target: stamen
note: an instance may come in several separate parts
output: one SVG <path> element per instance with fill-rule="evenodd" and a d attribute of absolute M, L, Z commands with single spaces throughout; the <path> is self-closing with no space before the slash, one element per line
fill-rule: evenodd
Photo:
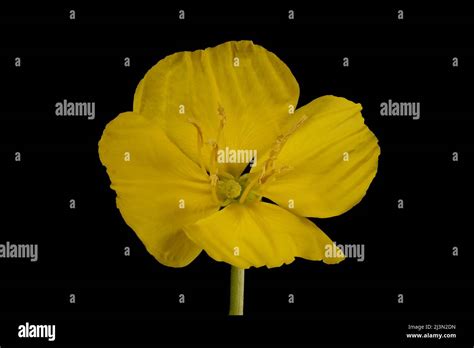
<path fill-rule="evenodd" d="M 259 180 L 259 184 L 264 184 L 272 177 L 274 177 L 280 175 L 281 173 L 290 171 L 294 169 L 292 166 L 288 166 L 286 165 L 279 168 L 275 168 L 268 172 L 263 179 L 264 180 Z"/>
<path fill-rule="evenodd" d="M 244 203 L 251 191 L 257 184 L 262 185 L 266 183 L 269 178 L 275 175 L 278 175 L 285 171 L 293 170 L 292 166 L 283 166 L 279 168 L 275 168 L 275 161 L 290 136 L 298 129 L 299 129 L 308 118 L 306 115 L 303 115 L 301 119 L 286 133 L 278 136 L 274 144 L 271 149 L 269 157 L 265 162 L 262 169 L 260 173 L 256 173 L 254 178 L 249 182 L 245 189 L 240 198 L 239 203 Z"/>
<path fill-rule="evenodd" d="M 217 184 L 219 180 L 218 176 L 216 174 L 212 174 L 210 175 L 211 189 L 212 195 L 215 202 L 216 203 L 220 205 L 221 203 L 217 195 Z"/>
<path fill-rule="evenodd" d="M 225 116 L 224 108 L 219 104 L 218 103 L 218 108 L 217 110 L 219 118 L 219 125 L 216 142 L 218 143 L 220 139 L 220 136 L 223 130 L 226 123 L 226 114 Z"/>
<path fill-rule="evenodd" d="M 210 171 L 211 175 L 217 175 L 218 171 L 217 162 L 218 149 L 218 145 L 216 141 L 212 139 L 208 141 L 208 144 L 212 147 L 210 157 Z"/>
<path fill-rule="evenodd" d="M 286 143 L 289 137 L 298 129 L 299 129 L 308 118 L 306 115 L 303 115 L 301 119 L 286 133 L 278 136 L 270 152 L 269 158 L 265 162 L 259 179 L 259 183 L 264 183 L 270 176 L 274 174 L 274 167 L 275 161 Z"/>
<path fill-rule="evenodd" d="M 252 188 L 256 185 L 259 180 L 259 176 L 257 174 L 247 185 L 244 190 L 239 200 L 240 205 L 241 204 L 244 203 L 248 196 L 251 191 Z"/>
<path fill-rule="evenodd" d="M 187 121 L 193 125 L 196 128 L 197 132 L 197 141 L 198 155 L 201 169 L 206 174 L 204 175 L 208 175 L 207 171 L 206 170 L 202 154 L 203 140 L 203 136 L 202 131 L 196 120 L 194 118 L 190 117 Z"/>
<path fill-rule="evenodd" d="M 229 191 L 228 195 L 232 196 L 231 198 L 227 197 L 227 200 L 223 202 L 218 198 L 218 185 L 220 180 L 218 175 L 219 169 L 217 161 L 219 147 L 218 146 L 219 141 L 226 122 L 226 116 L 223 108 L 219 103 L 218 105 L 217 111 L 219 118 L 219 127 L 217 131 L 216 139 L 210 139 L 204 143 L 204 139 L 202 130 L 197 121 L 193 117 L 188 118 L 188 122 L 192 124 L 197 129 L 197 140 L 198 154 L 201 168 L 205 174 L 209 176 L 209 180 L 211 185 L 211 190 L 213 198 L 217 204 L 222 205 L 229 200 L 237 197 L 237 181 L 235 186 L 224 187 Z M 206 170 L 206 168 L 202 154 L 202 148 L 205 143 L 211 146 L 209 166 L 209 174 Z M 221 176 L 226 179 L 235 181 L 233 176 L 227 173 L 222 173 Z M 238 194 L 240 194 L 240 185 L 239 187 Z"/>
<path fill-rule="evenodd" d="M 219 104 L 218 105 L 217 111 L 219 118 L 219 128 L 218 128 L 216 140 L 211 139 L 207 142 L 212 146 L 210 162 L 210 168 L 211 174 L 217 174 L 218 170 L 217 164 L 218 146 L 219 141 L 226 122 L 226 116 L 224 112 L 224 108 Z"/>

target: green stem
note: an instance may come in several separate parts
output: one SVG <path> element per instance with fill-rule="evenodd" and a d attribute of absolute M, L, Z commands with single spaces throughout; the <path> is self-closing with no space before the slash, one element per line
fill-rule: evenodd
<path fill-rule="evenodd" d="M 243 315 L 244 293 L 244 269 L 236 268 L 238 267 L 231 266 L 231 273 L 230 296 L 230 308 L 229 315 Z"/>

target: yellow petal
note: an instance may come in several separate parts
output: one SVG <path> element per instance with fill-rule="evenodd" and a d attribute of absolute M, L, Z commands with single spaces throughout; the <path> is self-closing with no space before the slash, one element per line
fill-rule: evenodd
<path fill-rule="evenodd" d="M 158 126 L 139 114 L 123 113 L 108 124 L 99 143 L 99 153 L 101 162 L 106 166 L 111 182 L 111 187 L 117 192 L 117 206 L 127 224 L 135 231 L 150 253 L 161 263 L 173 267 L 181 267 L 190 263 L 202 250 L 190 240 L 181 229 L 183 225 L 192 223 L 218 210 L 213 202 L 208 179 L 198 166 L 173 145 Z"/>
<path fill-rule="evenodd" d="M 323 218 L 342 214 L 358 203 L 363 197 L 376 174 L 380 150 L 377 139 L 364 123 L 361 113 L 361 106 L 343 98 L 331 96 L 323 96 L 296 111 L 293 123 L 305 116 L 309 117 L 302 126 L 291 135 L 275 161 L 275 168 L 289 166 L 291 170 L 284 170 L 260 188 L 260 194 L 302 216 Z M 261 159 L 258 167 L 252 169 L 257 172 L 262 166 L 265 159 Z"/>
<path fill-rule="evenodd" d="M 141 106 L 142 95 L 143 91 L 144 79 L 141 79 L 135 91 L 133 103 L 133 112 L 138 113 L 139 113 Z"/>
<path fill-rule="evenodd" d="M 189 238 L 199 245 L 213 258 L 218 261 L 223 261 L 239 268 L 259 267 L 263 266 L 276 267 L 291 263 L 296 256 L 311 260 L 322 260 L 326 263 L 336 263 L 341 261 L 344 257 L 326 257 L 325 251 L 333 246 L 333 242 L 313 223 L 309 220 L 295 215 L 275 205 L 261 202 L 246 204 L 235 203 L 210 216 L 184 228 Z"/>
<path fill-rule="evenodd" d="M 299 94 L 299 87 L 289 68 L 276 56 L 262 47 L 254 44 L 250 41 L 232 41 L 211 48 L 190 52 L 180 52 L 169 56 L 162 60 L 149 71 L 135 93 L 134 110 L 152 119 L 158 121 L 170 139 L 186 154 L 197 163 L 199 162 L 196 146 L 196 130 L 187 120 L 191 117 L 196 120 L 202 129 L 205 140 L 217 140 L 219 124 L 218 107 L 222 107 L 227 120 L 219 140 L 219 147 L 224 150 L 226 146 L 232 150 L 256 150 L 260 153 L 267 149 L 274 139 L 281 131 L 281 125 L 288 117 L 290 105 L 296 106 Z M 240 174 L 247 164 L 224 165 L 223 170 L 235 175 Z M 208 146 L 204 152 L 206 164 L 210 155 Z"/>

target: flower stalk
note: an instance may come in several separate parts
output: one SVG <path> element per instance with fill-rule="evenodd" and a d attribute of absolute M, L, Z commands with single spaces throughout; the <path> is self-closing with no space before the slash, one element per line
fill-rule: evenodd
<path fill-rule="evenodd" d="M 231 273 L 230 296 L 230 306 L 229 315 L 236 316 L 243 315 L 244 293 L 244 269 L 239 268 L 231 265 Z"/>

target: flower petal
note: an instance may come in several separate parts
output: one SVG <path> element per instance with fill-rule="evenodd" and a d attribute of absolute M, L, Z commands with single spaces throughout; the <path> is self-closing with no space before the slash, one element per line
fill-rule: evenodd
<path fill-rule="evenodd" d="M 322 260 L 326 263 L 336 263 L 341 261 L 344 257 L 325 257 L 325 251 L 328 245 L 332 247 L 333 243 L 316 225 L 306 218 L 299 217 L 273 204 L 258 202 L 247 204 L 233 203 L 217 213 L 183 228 L 189 238 L 199 245 L 213 258 L 218 261 L 223 261 L 239 268 L 259 267 L 263 266 L 276 267 L 291 263 L 296 256 L 311 260 Z"/>
<path fill-rule="evenodd" d="M 159 122 L 167 135 L 181 150 L 197 163 L 199 162 L 196 144 L 196 129 L 187 121 L 190 117 L 197 121 L 202 130 L 205 140 L 216 139 L 220 121 L 218 114 L 218 106 L 222 107 L 227 120 L 219 140 L 219 147 L 237 150 L 257 150 L 257 153 L 265 151 L 281 131 L 282 124 L 288 117 L 289 105 L 296 106 L 299 94 L 299 87 L 289 68 L 274 54 L 250 41 L 225 42 L 216 47 L 190 52 L 181 52 L 168 56 L 148 71 L 144 79 L 140 84 L 135 95 L 134 110 Z M 240 174 L 247 164 L 226 164 L 224 170 L 236 175 Z M 204 153 L 206 164 L 210 155 L 210 148 L 206 147 Z"/>
<path fill-rule="evenodd" d="M 364 123 L 361 113 L 361 106 L 343 98 L 331 96 L 324 96 L 297 110 L 294 116 L 295 121 L 306 115 L 309 119 L 289 138 L 275 162 L 275 167 L 291 166 L 289 171 L 283 171 L 260 188 L 260 194 L 302 216 L 323 218 L 342 214 L 358 203 L 364 196 L 377 171 L 380 150 L 377 139 Z M 261 158 L 259 166 L 262 166 L 264 159 Z M 252 171 L 258 171 L 260 167 L 255 167 Z"/>
<path fill-rule="evenodd" d="M 122 113 L 108 124 L 99 143 L 99 153 L 101 162 L 107 167 L 107 171 L 112 183 L 111 187 L 117 192 L 117 205 L 125 221 L 137 234 L 151 254 L 161 263 L 173 267 L 181 267 L 187 265 L 200 253 L 201 249 L 187 238 L 181 227 L 186 224 L 192 223 L 216 211 L 218 207 L 213 202 L 208 178 L 199 167 L 170 142 L 158 126 L 139 114 L 129 113 Z"/>

